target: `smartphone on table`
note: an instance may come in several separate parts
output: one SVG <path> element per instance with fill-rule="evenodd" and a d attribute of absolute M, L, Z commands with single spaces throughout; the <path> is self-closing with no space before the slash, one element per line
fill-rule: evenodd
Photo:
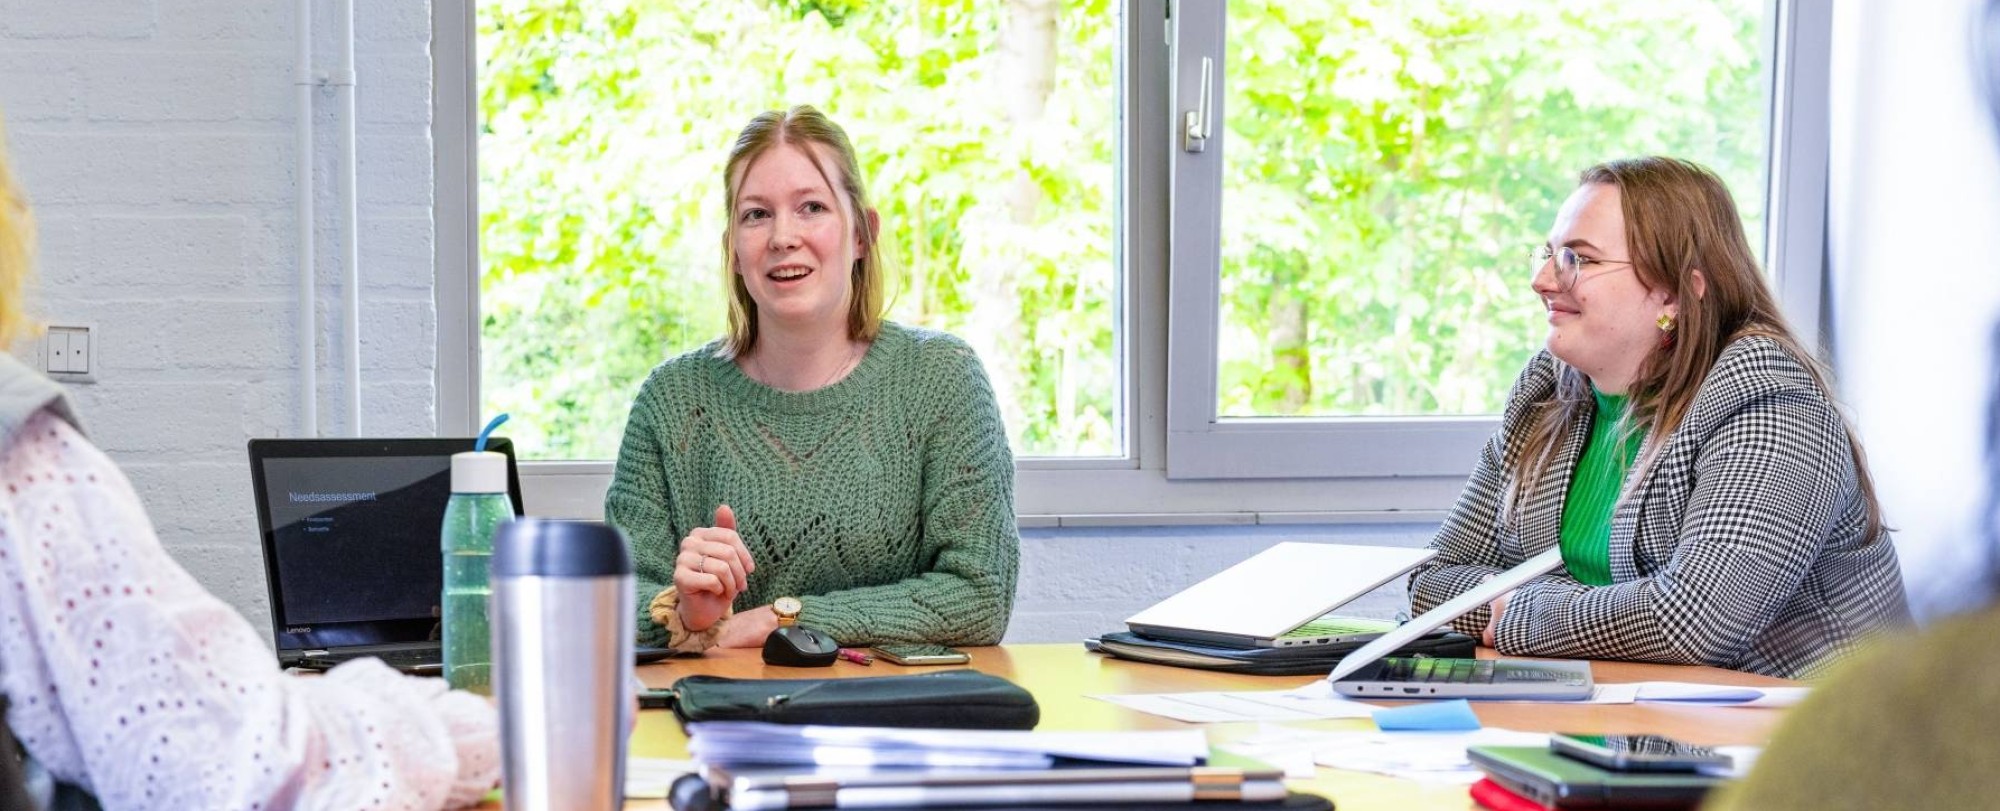
<path fill-rule="evenodd" d="M 969 655 L 956 649 L 941 645 L 924 643 L 913 644 L 888 644 L 871 647 L 870 651 L 878 657 L 899 665 L 939 665 L 962 664 L 969 662 Z"/>
<path fill-rule="evenodd" d="M 1730 758 L 1706 747 L 1696 746 L 1660 735 L 1589 735 L 1573 733 L 1556 733 L 1550 737 L 1550 748 L 1555 752 L 1605 768 L 1619 771 L 1674 772 L 1692 772 L 1711 767 L 1728 768 L 1732 762 Z"/>

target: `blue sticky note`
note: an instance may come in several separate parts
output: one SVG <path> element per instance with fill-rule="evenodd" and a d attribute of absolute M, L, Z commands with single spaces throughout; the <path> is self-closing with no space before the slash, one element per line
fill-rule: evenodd
<path fill-rule="evenodd" d="M 1384 731 L 1469 731 L 1481 729 L 1481 723 L 1467 700 L 1425 702 L 1399 707 L 1374 710 L 1373 717 L 1380 729 Z"/>

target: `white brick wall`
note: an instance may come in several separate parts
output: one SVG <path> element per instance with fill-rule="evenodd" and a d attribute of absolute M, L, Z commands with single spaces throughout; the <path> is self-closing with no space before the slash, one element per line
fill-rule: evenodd
<path fill-rule="evenodd" d="M 11 155 L 42 223 L 40 313 L 49 320 L 97 323 L 98 383 L 73 388 L 91 436 L 127 470 L 167 547 L 200 581 L 264 628 L 268 613 L 245 451 L 248 438 L 296 434 L 299 406 L 295 277 L 293 3 L 264 0 L 0 0 L 0 113 L 8 123 Z M 366 0 L 356 4 L 365 427 L 370 434 L 428 435 L 435 431 L 433 368 L 435 340 L 431 223 L 429 6 L 426 0 Z M 343 432 L 337 261 L 331 90 L 319 91 L 316 148 L 322 428 Z M 316 1 L 319 68 L 334 65 L 332 2 Z"/>

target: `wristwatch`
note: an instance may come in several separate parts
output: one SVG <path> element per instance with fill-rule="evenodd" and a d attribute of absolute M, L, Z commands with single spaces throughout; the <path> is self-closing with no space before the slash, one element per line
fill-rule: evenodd
<path fill-rule="evenodd" d="M 795 625 L 798 617 L 803 608 L 802 602 L 797 598 L 788 596 L 775 599 L 772 604 L 772 610 L 776 614 L 778 625 L 784 627 Z"/>

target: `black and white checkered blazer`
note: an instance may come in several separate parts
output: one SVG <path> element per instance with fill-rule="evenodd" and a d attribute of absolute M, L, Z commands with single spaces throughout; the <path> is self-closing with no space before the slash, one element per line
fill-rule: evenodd
<path fill-rule="evenodd" d="M 1739 338 L 1727 346 L 1652 469 L 1613 511 L 1610 536 L 1611 586 L 1591 587 L 1558 573 L 1536 578 L 1515 592 L 1495 630 L 1498 650 L 1519 655 L 1702 664 L 1790 678 L 1813 677 L 1873 631 L 1908 623 L 1909 613 L 1895 553 L 1886 532 L 1869 540 L 1852 453 L 1838 413 L 1798 361 L 1768 337 Z M 1485 445 L 1466 488 L 1431 544 L 1440 554 L 1410 577 L 1412 610 L 1424 611 L 1479 584 L 1484 578 L 1558 544 L 1565 495 L 1590 429 L 1589 409 L 1570 427 L 1560 449 L 1513 516 L 1503 522 L 1500 509 L 1536 403 L 1552 397 L 1559 366 L 1545 350 L 1531 361 L 1513 387 L 1499 432 Z M 1454 628 L 1477 637 L 1489 620 L 1490 610 L 1481 608 L 1455 621 Z"/>

